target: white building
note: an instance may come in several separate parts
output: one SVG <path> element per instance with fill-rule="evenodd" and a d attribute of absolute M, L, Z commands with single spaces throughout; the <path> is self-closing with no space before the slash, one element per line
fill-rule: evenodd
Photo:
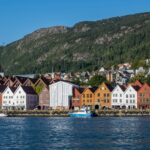
<path fill-rule="evenodd" d="M 112 101 L 111 99 L 112 108 L 122 108 L 126 106 L 126 103 L 124 97 L 124 92 L 125 88 L 122 86 L 118 85 L 113 89 L 112 94 Z"/>
<path fill-rule="evenodd" d="M 15 108 L 15 102 L 13 98 L 14 94 L 15 88 L 13 88 L 7 87 L 2 94 L 2 109 L 13 109 L 14 106 Z"/>
<path fill-rule="evenodd" d="M 130 109 L 137 108 L 137 92 L 139 88 L 140 87 L 136 86 L 129 85 L 125 91 L 124 94 L 124 99 L 126 104 L 126 108 Z"/>
<path fill-rule="evenodd" d="M 14 88 L 9 88 L 9 87 L 3 92 L 2 107 L 4 109 L 14 109 L 27 110 L 31 110 L 35 108 L 38 104 L 38 97 L 33 88 L 28 86 L 19 86 L 15 91 Z"/>
<path fill-rule="evenodd" d="M 75 85 L 69 82 L 65 81 L 59 81 L 55 83 L 54 83 L 50 85 L 49 84 L 50 98 L 50 106 L 52 109 L 63 108 L 68 109 L 70 105 L 70 103 L 73 93 L 73 87 L 77 86 L 76 87 L 78 86 L 76 85 Z"/>

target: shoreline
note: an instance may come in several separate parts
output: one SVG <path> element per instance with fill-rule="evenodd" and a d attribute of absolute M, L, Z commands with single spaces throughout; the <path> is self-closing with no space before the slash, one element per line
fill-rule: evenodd
<path fill-rule="evenodd" d="M 69 117 L 68 112 L 70 111 L 60 111 L 52 110 L 54 111 L 46 110 L 47 111 L 43 110 L 38 110 L 40 111 L 34 110 L 23 111 L 17 110 L 19 111 L 13 110 L 15 111 L 1 111 L 0 113 L 4 113 L 8 115 L 8 117 Z M 150 116 L 150 110 L 102 110 L 98 111 L 93 111 L 93 112 L 96 116 L 97 117 L 141 117 Z"/>

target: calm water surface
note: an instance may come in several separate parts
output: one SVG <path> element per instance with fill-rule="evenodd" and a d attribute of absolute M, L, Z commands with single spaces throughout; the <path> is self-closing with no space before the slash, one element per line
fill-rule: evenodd
<path fill-rule="evenodd" d="M 146 150 L 150 150 L 150 117 L 128 117 L 122 118 L 116 117 L 104 118 L 90 118 L 86 119 L 64 118 L 0 118 L 0 150 L 10 149 L 11 150 L 61 150 L 59 149 L 66 150 L 104 150 L 102 149 L 111 150 L 139 150 L 137 149 Z"/>

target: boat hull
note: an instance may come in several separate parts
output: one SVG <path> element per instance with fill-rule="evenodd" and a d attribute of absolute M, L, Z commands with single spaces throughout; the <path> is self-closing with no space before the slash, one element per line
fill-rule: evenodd
<path fill-rule="evenodd" d="M 70 113 L 69 114 L 70 117 L 75 117 L 79 118 L 84 117 L 82 118 L 86 117 L 85 118 L 89 117 L 93 117 L 93 114 L 92 113 L 82 114 Z"/>
<path fill-rule="evenodd" d="M 9 115 L 5 114 L 2 114 L 1 112 L 0 117 L 7 117 Z"/>

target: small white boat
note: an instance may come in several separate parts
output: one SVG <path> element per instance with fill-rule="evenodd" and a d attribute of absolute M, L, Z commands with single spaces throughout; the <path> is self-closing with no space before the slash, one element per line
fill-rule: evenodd
<path fill-rule="evenodd" d="M 9 115 L 2 113 L 0 113 L 0 117 L 7 117 Z"/>
<path fill-rule="evenodd" d="M 93 117 L 94 116 L 92 112 L 91 114 L 91 111 L 90 111 L 85 108 L 81 108 L 81 110 L 77 112 L 75 112 L 69 113 L 69 116 L 72 117 L 80 117 L 78 118 L 83 117 Z"/>

